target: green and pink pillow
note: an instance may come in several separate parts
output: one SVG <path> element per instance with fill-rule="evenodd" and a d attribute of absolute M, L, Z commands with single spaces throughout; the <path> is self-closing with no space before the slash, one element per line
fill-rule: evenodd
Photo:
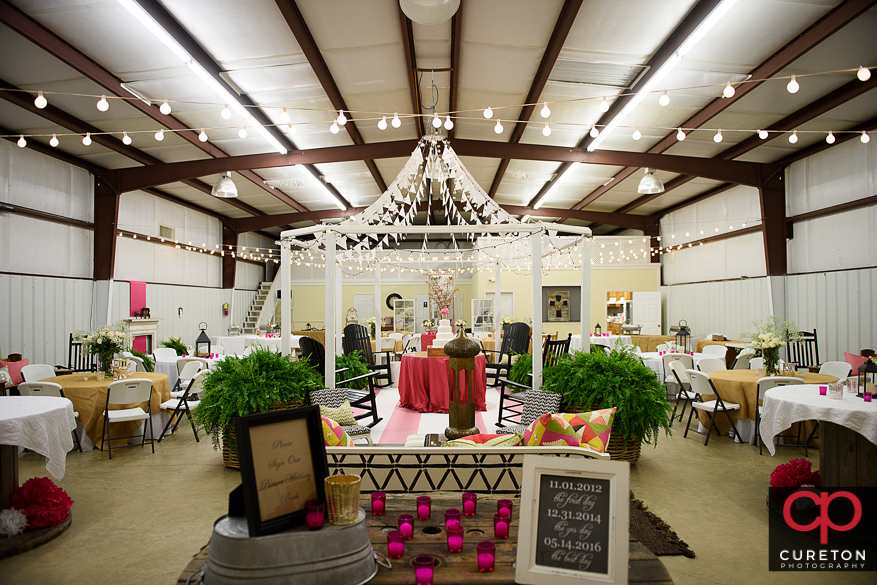
<path fill-rule="evenodd" d="M 334 447 L 338 446 L 343 447 L 351 447 L 355 445 L 352 440 L 338 423 L 324 416 L 322 419 L 322 430 L 324 441 L 326 446 Z"/>
<path fill-rule="evenodd" d="M 457 439 L 447 441 L 441 445 L 444 447 L 467 447 L 471 448 L 480 447 L 505 447 L 520 446 L 522 443 L 522 438 L 520 434 L 515 433 L 513 434 L 481 434 L 471 435 Z"/>
<path fill-rule="evenodd" d="M 569 446 L 584 447 L 600 453 L 605 451 L 609 441 L 616 408 L 612 408 L 580 413 L 543 414 L 524 431 L 524 444 L 528 446 Z"/>

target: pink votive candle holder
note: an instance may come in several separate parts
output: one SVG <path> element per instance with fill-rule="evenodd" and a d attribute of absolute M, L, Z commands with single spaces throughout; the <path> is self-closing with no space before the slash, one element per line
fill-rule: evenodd
<path fill-rule="evenodd" d="M 417 516 L 419 520 L 430 520 L 431 504 L 431 498 L 428 496 L 420 496 L 416 498 L 417 512 Z"/>
<path fill-rule="evenodd" d="M 316 499 L 308 500 L 305 505 L 306 509 L 306 528 L 309 530 L 317 530 L 323 528 L 325 513 L 325 509 L 323 501 Z"/>
<path fill-rule="evenodd" d="M 503 499 L 497 501 L 497 513 L 503 513 L 508 514 L 510 518 L 512 514 L 513 504 L 512 500 Z"/>
<path fill-rule="evenodd" d="M 463 515 L 468 516 L 476 516 L 477 499 L 477 495 L 471 492 L 463 493 L 462 499 L 463 503 Z"/>
<path fill-rule="evenodd" d="M 398 518 L 398 526 L 399 530 L 403 535 L 406 540 L 411 540 L 413 537 L 414 520 L 414 516 L 410 514 L 401 514 Z"/>
<path fill-rule="evenodd" d="M 872 400 L 872 394 L 870 393 L 865 393 L 864 396 L 864 401 L 870 403 Z"/>
<path fill-rule="evenodd" d="M 387 533 L 388 551 L 388 555 L 390 559 L 397 559 L 402 558 L 404 551 L 404 537 L 401 531 L 395 530 Z"/>
<path fill-rule="evenodd" d="M 447 544 L 449 553 L 458 553 L 462 551 L 464 536 L 464 530 L 462 526 L 456 525 L 458 526 L 446 527 L 447 537 Z"/>
<path fill-rule="evenodd" d="M 384 492 L 374 492 L 371 494 L 372 512 L 373 515 L 383 515 L 385 511 L 385 505 L 386 496 Z"/>
<path fill-rule="evenodd" d="M 415 585 L 432 585 L 433 581 L 433 575 L 434 557 L 427 555 L 418 555 L 411 561 L 415 569 Z"/>
<path fill-rule="evenodd" d="M 494 570 L 495 562 L 495 544 L 488 541 L 483 541 L 476 544 L 477 558 L 477 565 L 480 572 L 489 572 Z"/>
<path fill-rule="evenodd" d="M 509 535 L 510 515 L 505 513 L 498 513 L 494 515 L 494 534 L 496 539 L 507 539 Z"/>
<path fill-rule="evenodd" d="M 461 526 L 461 513 L 459 509 L 449 509 L 444 512 L 445 527 L 448 528 L 455 526 Z"/>
<path fill-rule="evenodd" d="M 825 396 L 827 393 L 827 386 L 822 385 L 820 386 L 819 387 L 819 392 L 821 396 Z"/>

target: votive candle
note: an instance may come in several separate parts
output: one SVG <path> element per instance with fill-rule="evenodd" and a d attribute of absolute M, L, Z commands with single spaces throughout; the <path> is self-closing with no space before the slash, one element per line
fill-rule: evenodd
<path fill-rule="evenodd" d="M 819 392 L 821 396 L 825 396 L 827 392 L 827 387 L 823 385 L 819 386 Z"/>
<path fill-rule="evenodd" d="M 503 513 L 508 514 L 510 518 L 512 514 L 513 501 L 504 499 L 502 500 L 498 500 L 497 505 L 497 513 Z"/>
<path fill-rule="evenodd" d="M 323 527 L 325 514 L 324 503 L 318 499 L 315 499 L 306 501 L 306 528 L 309 530 L 317 530 Z"/>
<path fill-rule="evenodd" d="M 427 555 L 418 555 L 413 559 L 412 563 L 415 569 L 415 585 L 432 585 L 433 579 L 433 575 L 434 557 Z"/>
<path fill-rule="evenodd" d="M 406 541 L 407 540 L 411 540 L 413 538 L 414 516 L 410 514 L 401 514 L 398 518 L 398 525 L 399 531 L 401 531 Z"/>
<path fill-rule="evenodd" d="M 431 498 L 428 496 L 420 496 L 416 498 L 417 512 L 417 516 L 419 520 L 430 520 L 431 504 Z"/>
<path fill-rule="evenodd" d="M 456 525 L 458 526 L 446 527 L 448 549 L 449 553 L 458 553 L 462 551 L 464 530 L 462 526 Z"/>
<path fill-rule="evenodd" d="M 383 515 L 385 511 L 385 504 L 386 496 L 384 492 L 374 492 L 371 494 L 372 510 L 372 515 Z"/>
<path fill-rule="evenodd" d="M 461 520 L 461 514 L 459 509 L 449 509 L 444 512 L 444 519 L 446 528 L 454 526 L 461 526 L 460 518 Z"/>
<path fill-rule="evenodd" d="M 463 515 L 468 516 L 476 516 L 477 498 L 477 494 L 470 492 L 468 492 L 463 494 L 462 498 L 463 502 Z"/>
<path fill-rule="evenodd" d="M 509 514 L 501 513 L 494 514 L 494 532 L 495 538 L 502 539 L 507 539 L 509 535 L 509 528 L 510 518 Z"/>
<path fill-rule="evenodd" d="M 388 555 L 390 559 L 397 559 L 402 558 L 404 551 L 404 537 L 401 531 L 395 530 L 387 533 L 388 549 Z"/>
<path fill-rule="evenodd" d="M 870 393 L 865 393 L 864 396 L 864 401 L 870 403 L 872 400 L 872 394 Z"/>
<path fill-rule="evenodd" d="M 494 543 L 487 541 L 483 541 L 476 544 L 477 558 L 477 565 L 480 572 L 489 572 L 494 570 L 495 562 L 495 547 Z"/>

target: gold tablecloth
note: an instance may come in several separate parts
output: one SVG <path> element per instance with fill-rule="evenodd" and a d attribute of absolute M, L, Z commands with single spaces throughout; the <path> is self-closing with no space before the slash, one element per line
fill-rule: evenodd
<path fill-rule="evenodd" d="M 320 342 L 325 346 L 325 330 L 299 330 L 297 331 L 291 331 L 292 335 L 302 336 L 306 336 L 314 339 Z"/>
<path fill-rule="evenodd" d="M 663 344 L 669 341 L 675 342 L 676 338 L 675 336 L 667 335 L 630 335 L 631 338 L 634 345 L 638 346 L 642 352 L 656 352 L 658 344 Z"/>
<path fill-rule="evenodd" d="M 79 413 L 79 420 L 85 429 L 88 437 L 100 448 L 108 386 L 113 381 L 110 377 L 98 381 L 94 373 L 79 373 L 51 378 L 42 381 L 54 382 L 61 385 L 65 396 L 73 403 L 75 411 Z M 153 381 L 153 390 L 150 403 L 152 415 L 160 412 L 160 403 L 170 399 L 170 389 L 167 376 L 159 373 L 145 372 L 137 372 L 128 379 L 147 378 Z M 116 423 L 110 426 L 111 437 L 131 435 L 140 424 L 139 420 L 134 422 Z M 111 406 L 111 409 L 123 408 L 127 406 Z M 162 429 L 154 429 L 157 437 Z M 146 403 L 142 403 L 140 407 L 146 408 Z M 83 379 L 87 376 L 88 380 Z"/>

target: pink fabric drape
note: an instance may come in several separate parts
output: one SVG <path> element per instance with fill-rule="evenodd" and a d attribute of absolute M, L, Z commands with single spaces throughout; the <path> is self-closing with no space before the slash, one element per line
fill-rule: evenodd
<path fill-rule="evenodd" d="M 402 357 L 399 381 L 400 406 L 420 412 L 448 413 L 449 401 L 449 358 L 434 358 L 420 357 L 408 354 Z M 474 387 L 476 411 L 486 411 L 486 385 L 485 356 L 481 354 L 475 357 Z M 464 373 L 461 373 L 458 389 L 462 386 Z M 463 393 L 464 398 L 469 393 Z"/>

